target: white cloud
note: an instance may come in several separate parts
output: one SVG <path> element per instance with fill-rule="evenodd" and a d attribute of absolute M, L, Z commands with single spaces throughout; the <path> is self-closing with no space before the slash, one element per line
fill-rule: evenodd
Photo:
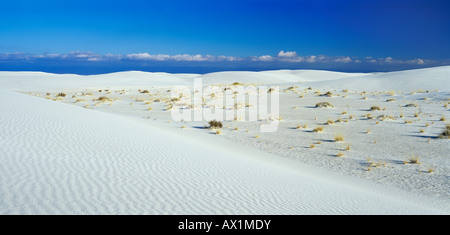
<path fill-rule="evenodd" d="M 298 57 L 297 53 L 294 51 L 290 51 L 284 52 L 282 49 L 278 54 L 277 56 L 280 57 L 291 58 Z"/>
<path fill-rule="evenodd" d="M 381 58 L 367 57 L 361 58 L 345 56 L 332 56 L 320 55 L 300 56 L 294 51 L 286 51 L 280 50 L 275 56 L 269 55 L 242 57 L 226 56 L 222 55 L 218 56 L 195 54 L 197 55 L 184 54 L 174 55 L 142 53 L 120 54 L 109 54 L 101 55 L 90 52 L 81 52 L 77 51 L 64 54 L 56 54 L 52 53 L 38 54 L 37 55 L 24 53 L 0 53 L 0 60 L 4 62 L 10 60 L 51 60 L 84 61 L 119 61 L 123 60 L 132 61 L 156 61 L 195 62 L 234 62 L 238 61 L 249 62 L 259 62 L 297 63 L 326 64 L 339 63 L 348 64 L 352 63 L 357 64 L 361 64 L 366 63 L 382 65 L 390 64 L 394 65 L 405 64 L 415 65 L 432 64 L 438 63 L 437 61 L 425 60 L 420 58 L 404 60 L 394 59 L 391 57 Z"/>
<path fill-rule="evenodd" d="M 384 62 L 387 63 L 393 63 L 393 58 L 392 57 L 388 57 L 384 59 Z"/>
<path fill-rule="evenodd" d="M 269 62 L 274 60 L 274 57 L 273 57 L 269 55 L 264 55 L 262 56 L 257 56 L 251 57 L 251 60 L 254 61 L 262 61 Z"/>
<path fill-rule="evenodd" d="M 419 58 L 411 60 L 410 60 L 405 63 L 413 64 L 417 64 L 420 65 L 425 64 L 424 60 L 423 60 Z"/>
<path fill-rule="evenodd" d="M 340 63 L 348 63 L 352 62 L 352 59 L 349 57 L 340 57 L 336 59 L 333 61 Z"/>
<path fill-rule="evenodd" d="M 313 56 L 306 57 L 305 60 L 307 62 L 312 63 L 316 62 L 317 57 L 313 55 Z"/>

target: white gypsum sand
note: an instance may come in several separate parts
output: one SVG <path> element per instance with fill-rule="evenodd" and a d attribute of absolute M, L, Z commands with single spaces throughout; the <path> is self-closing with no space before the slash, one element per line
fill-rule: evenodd
<path fill-rule="evenodd" d="M 389 73 L 365 74 L 353 74 L 311 70 L 252 72 L 227 72 L 202 75 L 131 72 L 92 76 L 64 75 L 24 72 L 0 72 L 1 88 L 25 93 L 48 99 L 39 99 L 5 91 L 1 91 L 2 159 L 1 196 L 0 213 L 24 214 L 31 213 L 53 214 L 57 213 L 158 214 L 355 214 L 449 213 L 449 166 L 448 153 L 450 146 L 448 140 L 434 138 L 442 132 L 446 122 L 439 119 L 448 117 L 449 85 L 448 81 L 450 66 Z M 225 121 L 219 136 L 201 128 L 206 122 L 191 122 L 179 123 L 171 121 L 170 106 L 188 101 L 183 98 L 171 101 L 170 92 L 177 85 L 192 86 L 194 77 L 202 77 L 204 85 L 218 85 L 223 88 L 235 82 L 246 84 L 280 85 L 280 114 L 282 118 L 278 132 L 261 134 L 258 127 L 266 121 L 249 122 Z M 330 102 L 334 108 L 314 108 L 318 102 Z M 407 163 L 412 155 L 419 156 L 420 165 Z M 221 94 L 216 94 L 206 100 L 220 99 Z M 312 132 L 317 127 L 324 127 L 323 132 Z M 335 136 L 341 136 L 344 140 L 335 142 Z M 78 107 L 52 102 L 52 100 L 70 104 Z M 381 109 L 369 111 L 373 105 Z"/>

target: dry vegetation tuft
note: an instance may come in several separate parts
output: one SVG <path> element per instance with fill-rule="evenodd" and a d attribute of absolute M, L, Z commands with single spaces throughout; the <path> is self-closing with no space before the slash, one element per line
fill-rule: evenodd
<path fill-rule="evenodd" d="M 219 121 L 213 120 L 208 123 L 210 125 L 209 128 L 212 129 L 218 129 L 223 127 L 223 124 Z"/>
<path fill-rule="evenodd" d="M 370 108 L 370 112 L 371 111 L 381 110 L 382 109 L 378 106 L 373 106 Z"/>
<path fill-rule="evenodd" d="M 109 98 L 105 96 L 102 96 L 95 100 L 96 101 L 105 102 L 110 101 L 111 102 L 113 101 Z"/>
<path fill-rule="evenodd" d="M 448 124 L 447 123 L 446 128 L 443 132 L 439 137 L 440 138 L 446 139 L 450 139 L 450 124 Z"/>
<path fill-rule="evenodd" d="M 334 136 L 334 142 L 340 142 L 344 141 L 344 137 L 343 134 L 337 134 L 335 135 Z"/>
<path fill-rule="evenodd" d="M 56 97 L 66 97 L 66 94 L 62 92 L 61 92 L 57 94 Z"/>
<path fill-rule="evenodd" d="M 318 127 L 314 129 L 313 132 L 323 132 L 324 128 L 325 127 Z"/>
<path fill-rule="evenodd" d="M 328 102 L 320 102 L 316 104 L 315 107 L 318 108 L 333 108 L 334 106 Z"/>

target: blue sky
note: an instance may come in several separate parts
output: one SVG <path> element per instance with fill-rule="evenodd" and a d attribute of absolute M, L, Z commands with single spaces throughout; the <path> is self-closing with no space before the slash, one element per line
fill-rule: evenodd
<path fill-rule="evenodd" d="M 259 70 L 283 68 L 311 68 L 356 71 L 382 71 L 443 65 L 449 64 L 450 54 L 450 1 L 444 0 L 225 0 L 177 0 L 79 1 L 1 0 L 0 5 L 0 70 L 47 70 L 55 72 L 95 73 L 108 72 L 114 68 L 124 70 L 136 69 L 149 71 L 165 69 L 169 72 L 207 72 L 219 70 Z"/>

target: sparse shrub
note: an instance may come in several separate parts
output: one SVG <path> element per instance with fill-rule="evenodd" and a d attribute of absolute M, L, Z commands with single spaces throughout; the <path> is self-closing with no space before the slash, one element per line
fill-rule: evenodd
<path fill-rule="evenodd" d="M 274 88 L 270 88 L 267 92 L 268 93 L 272 93 L 276 91 Z"/>
<path fill-rule="evenodd" d="M 419 157 L 412 154 L 410 158 L 407 159 L 409 160 L 405 163 L 414 164 L 420 164 L 419 159 Z"/>
<path fill-rule="evenodd" d="M 332 120 L 328 119 L 327 121 L 327 125 L 332 125 L 336 123 Z"/>
<path fill-rule="evenodd" d="M 218 129 L 223 127 L 223 124 L 219 121 L 213 120 L 208 123 L 210 125 L 209 128 L 212 129 Z"/>
<path fill-rule="evenodd" d="M 386 102 L 395 102 L 397 100 L 390 98 L 392 99 L 387 99 Z"/>
<path fill-rule="evenodd" d="M 344 136 L 341 134 L 336 134 L 334 137 L 334 141 L 336 142 L 340 142 L 344 141 Z"/>
<path fill-rule="evenodd" d="M 147 90 L 144 90 L 139 93 L 141 93 L 146 94 L 151 93 Z"/>
<path fill-rule="evenodd" d="M 418 105 L 413 103 L 409 103 L 411 104 L 406 104 L 405 107 L 418 107 Z"/>
<path fill-rule="evenodd" d="M 370 108 L 370 112 L 371 111 L 381 110 L 382 109 L 378 106 L 373 106 Z"/>
<path fill-rule="evenodd" d="M 86 100 L 82 99 L 78 99 L 74 102 L 77 103 L 82 102 L 86 102 Z"/>
<path fill-rule="evenodd" d="M 331 91 L 327 91 L 325 94 L 319 95 L 322 96 L 332 97 L 333 95 Z"/>
<path fill-rule="evenodd" d="M 59 93 L 55 96 L 60 97 L 66 97 L 66 94 L 62 92 Z"/>
<path fill-rule="evenodd" d="M 315 146 L 316 145 L 312 144 L 311 143 L 310 148 L 315 148 Z"/>
<path fill-rule="evenodd" d="M 320 102 L 316 104 L 315 107 L 318 108 L 333 108 L 334 106 L 328 102 Z"/>
<path fill-rule="evenodd" d="M 344 153 L 340 152 L 335 156 L 339 157 L 343 157 L 344 155 Z"/>
<path fill-rule="evenodd" d="M 238 82 L 235 82 L 231 85 L 237 86 L 238 85 L 242 85 L 242 84 Z"/>
<path fill-rule="evenodd" d="M 102 96 L 95 100 L 96 101 L 104 102 L 109 101 L 113 101 L 111 99 L 105 96 Z"/>
<path fill-rule="evenodd" d="M 347 144 L 345 149 L 346 151 L 350 151 L 351 149 L 351 145 L 349 144 Z"/>
<path fill-rule="evenodd" d="M 446 122 L 444 121 L 446 121 L 446 117 L 444 116 L 443 115 L 440 119 L 440 121 Z"/>
<path fill-rule="evenodd" d="M 324 128 L 325 127 L 318 127 L 314 129 L 313 132 L 323 132 Z"/>
<path fill-rule="evenodd" d="M 439 138 L 443 138 L 450 139 L 450 124 L 448 124 L 447 123 L 446 128 L 443 132 L 439 137 Z"/>

